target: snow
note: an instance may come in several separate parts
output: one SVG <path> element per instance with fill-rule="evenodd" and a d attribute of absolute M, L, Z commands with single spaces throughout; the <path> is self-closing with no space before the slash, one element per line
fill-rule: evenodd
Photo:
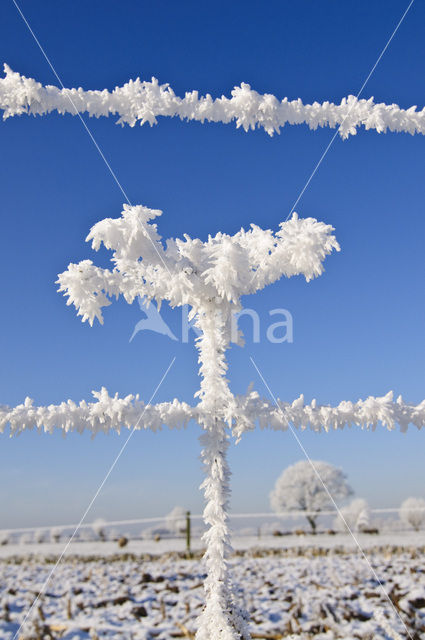
<path fill-rule="evenodd" d="M 368 556 L 375 574 L 358 554 L 334 548 L 327 552 L 310 545 L 309 549 L 296 548 L 285 553 L 249 552 L 232 560 L 237 595 L 251 615 L 251 631 L 262 637 L 272 634 L 292 633 L 295 638 L 384 640 L 389 638 L 381 625 L 386 624 L 401 637 L 407 637 L 398 612 L 412 634 L 415 629 L 421 639 L 425 628 L 425 599 L 423 549 L 415 550 L 412 545 L 398 550 L 392 548 L 369 550 Z M 126 638 L 136 640 L 168 640 L 173 637 L 185 637 L 181 626 L 193 632 L 196 628 L 196 620 L 203 606 L 204 566 L 197 560 L 186 560 L 167 554 L 155 560 L 132 557 L 111 560 L 105 556 L 93 559 L 74 556 L 62 561 L 55 571 L 46 593 L 41 598 L 31 619 L 47 629 L 56 630 L 64 640 L 86 640 L 94 630 L 99 638 Z M 25 561 L 0 561 L 0 601 L 4 613 L 0 622 L 0 638 L 11 640 L 19 625 L 52 568 L 52 564 L 33 559 Z M 376 576 L 397 605 L 397 614 L 386 598 Z M 30 623 L 23 638 L 33 638 Z M 97 543 L 97 549 L 104 547 L 110 543 Z"/>
<path fill-rule="evenodd" d="M 179 98 L 168 84 L 160 85 L 155 77 L 150 81 L 132 80 L 111 92 L 107 90 L 60 89 L 49 85 L 44 87 L 38 82 L 14 72 L 5 63 L 4 67 L 5 77 L 0 79 L 0 109 L 4 111 L 4 118 L 22 114 L 43 115 L 56 111 L 60 114 L 86 113 L 95 117 L 119 115 L 118 124 L 133 126 L 137 123 L 157 124 L 157 117 L 178 117 L 182 120 L 225 123 L 236 122 L 237 128 L 241 127 L 246 131 L 260 126 L 271 136 L 286 125 L 305 124 L 314 130 L 320 127 L 338 127 L 338 133 L 344 139 L 356 134 L 358 127 L 362 127 L 380 132 L 392 131 L 425 134 L 425 109 L 418 111 L 416 105 L 404 110 L 395 104 L 375 103 L 373 99 L 359 99 L 352 95 L 342 99 L 339 105 L 329 102 L 305 104 L 299 98 L 295 100 L 279 100 L 271 94 L 260 95 L 245 82 L 233 89 L 230 98 L 224 96 L 214 99 L 209 94 L 200 97 L 197 91 L 186 92 L 184 98 Z"/>
<path fill-rule="evenodd" d="M 309 534 L 301 535 L 286 535 L 279 538 L 270 534 L 263 534 L 259 537 L 253 534 L 246 535 L 235 533 L 232 537 L 232 547 L 237 551 L 272 549 L 288 549 L 311 548 L 354 550 L 358 547 L 352 536 L 347 533 L 340 532 L 335 534 L 319 533 L 313 537 Z M 158 556 L 171 552 L 186 553 L 186 542 L 184 537 L 176 537 L 170 538 L 165 536 L 156 541 L 152 537 L 141 539 L 130 539 L 124 550 L 120 550 L 116 541 L 82 540 L 73 541 L 65 554 L 66 557 L 109 557 L 124 553 L 128 554 Z M 380 532 L 378 535 L 355 532 L 355 538 L 363 549 L 372 549 L 378 547 L 422 547 L 425 543 L 425 534 L 423 530 L 419 531 Z M 21 558 L 51 558 L 61 555 L 66 543 L 53 541 L 40 543 L 27 541 L 19 543 L 11 543 L 0 546 L 0 559 Z M 192 552 L 198 552 L 205 549 L 205 545 L 201 537 L 193 537 L 191 544 Z"/>

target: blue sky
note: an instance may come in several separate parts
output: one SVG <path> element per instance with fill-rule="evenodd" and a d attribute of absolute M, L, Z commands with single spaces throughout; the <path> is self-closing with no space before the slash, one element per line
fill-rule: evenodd
<path fill-rule="evenodd" d="M 336 140 L 297 207 L 299 215 L 316 217 L 333 225 L 343 251 L 327 258 L 325 275 L 307 285 L 300 277 L 278 282 L 245 303 L 259 312 L 264 334 L 270 308 L 284 307 L 294 315 L 294 343 L 273 345 L 265 341 L 230 350 L 230 376 L 233 391 L 243 393 L 252 380 L 259 392 L 267 394 L 249 359 L 253 356 L 275 395 L 290 401 L 301 393 L 326 404 L 394 391 L 415 404 L 424 397 L 425 323 L 423 239 L 425 231 L 423 199 L 425 138 L 363 131 L 346 141 Z M 106 386 L 110 392 L 137 393 L 148 400 L 173 356 L 177 360 L 155 399 L 192 399 L 198 384 L 194 344 L 182 344 L 152 333 L 140 333 L 129 343 L 133 327 L 142 316 L 138 306 L 117 302 L 106 310 L 104 327 L 83 325 L 56 290 L 55 277 L 72 261 L 107 258 L 106 251 L 96 257 L 83 239 L 97 220 L 120 215 L 123 197 L 77 117 L 52 115 L 43 118 L 21 117 L 1 122 L 2 242 L 0 277 L 2 289 L 0 403 L 15 405 L 29 395 L 39 404 L 90 398 L 90 390 Z M 192 88 L 218 97 L 244 81 L 259 91 L 311 101 L 334 100 L 356 94 L 407 6 L 408 2 L 321 1 L 223 2 L 62 2 L 25 0 L 19 4 L 66 86 L 110 89 L 136 76 L 168 82 L 179 95 Z M 120 128 L 112 118 L 87 122 L 131 201 L 164 210 L 158 229 L 164 238 L 189 234 L 203 239 L 219 230 L 232 233 L 252 222 L 275 229 L 284 220 L 334 132 L 328 129 L 311 132 L 304 126 L 288 127 L 272 139 L 262 131 L 245 133 L 231 125 L 188 123 L 162 119 L 156 127 Z M 122 444 L 120 437 L 44 436 L 28 433 L 16 439 L 2 438 L 0 450 L 0 527 L 64 523 L 78 520 Z M 133 518 L 164 514 L 178 503 L 198 513 L 202 507 L 198 428 L 194 425 L 185 432 L 136 433 L 88 517 Z M 412 429 L 405 435 L 380 431 L 370 433 L 353 430 L 324 436 L 305 432 L 301 437 L 310 456 L 342 466 L 357 494 L 376 506 L 398 506 L 407 495 L 424 496 L 423 435 Z M 425 5 L 416 1 L 361 96 L 406 107 L 424 105 Z M 232 507 L 236 511 L 267 511 L 268 494 L 283 468 L 303 457 L 291 434 L 265 432 L 249 434 L 229 455 L 234 473 Z M 56 80 L 11 0 L 1 4 L 0 59 L 17 71 L 52 85 Z M 180 311 L 164 308 L 163 315 L 177 335 L 180 331 Z"/>

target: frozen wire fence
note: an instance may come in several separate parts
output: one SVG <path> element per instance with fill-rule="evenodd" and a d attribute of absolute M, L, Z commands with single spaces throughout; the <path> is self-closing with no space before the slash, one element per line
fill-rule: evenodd
<path fill-rule="evenodd" d="M 346 534 L 344 527 L 338 521 L 338 512 L 333 510 L 319 512 L 309 511 L 288 511 L 277 514 L 269 512 L 257 513 L 234 513 L 229 516 L 230 527 L 235 538 L 256 538 L 260 547 L 262 541 L 272 537 L 277 539 L 282 536 L 299 535 L 311 535 L 305 516 L 318 516 L 318 534 Z M 173 516 L 166 515 L 156 517 L 109 521 L 99 520 L 89 523 L 82 524 L 76 542 L 103 541 L 115 542 L 124 536 L 129 540 L 141 540 L 157 542 L 162 540 L 175 541 L 185 540 L 187 534 L 186 525 L 178 530 L 169 526 Z M 66 525 L 57 525 L 0 529 L 0 545 L 57 542 L 64 541 L 70 537 L 75 529 L 75 523 Z M 399 518 L 401 508 L 377 508 L 368 510 L 370 516 L 369 527 L 372 533 L 408 532 L 412 529 Z M 206 530 L 202 514 L 190 514 L 189 525 L 192 540 L 199 542 Z M 425 512 L 425 508 L 415 509 L 419 512 Z M 178 521 L 180 516 L 173 518 Z"/>
<path fill-rule="evenodd" d="M 311 129 L 328 126 L 337 129 L 340 136 L 344 139 L 356 133 L 358 128 L 373 129 L 379 132 L 393 131 L 425 134 L 425 108 L 418 111 L 416 105 L 403 110 L 396 104 L 375 103 L 373 99 L 359 99 L 352 95 L 342 99 L 339 105 L 329 102 L 305 104 L 300 99 L 292 100 L 285 98 L 281 100 L 270 94 L 259 94 L 246 83 L 232 89 L 230 97 L 222 96 L 213 100 L 212 95 L 199 96 L 198 90 L 186 92 L 184 98 L 177 96 L 168 84 L 160 84 L 155 77 L 151 81 L 131 80 L 121 87 L 117 87 L 111 92 L 107 90 L 91 90 L 59 88 L 54 86 L 44 86 L 35 80 L 15 72 L 5 63 L 4 68 L 5 77 L 0 79 L 0 108 L 4 113 L 3 118 L 24 114 L 42 115 L 55 111 L 61 114 L 87 113 L 95 117 L 114 115 L 119 117 L 118 124 L 127 124 L 132 127 L 137 123 L 148 123 L 152 126 L 157 123 L 157 117 L 177 117 L 183 120 L 205 121 L 227 123 L 234 122 L 245 130 L 262 128 L 270 135 L 277 133 L 286 125 L 305 124 Z"/>

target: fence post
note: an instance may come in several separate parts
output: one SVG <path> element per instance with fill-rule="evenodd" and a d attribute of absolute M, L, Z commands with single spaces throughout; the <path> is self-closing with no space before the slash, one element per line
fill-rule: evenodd
<path fill-rule="evenodd" d="M 191 515 L 190 511 L 186 511 L 186 549 L 188 557 L 191 557 Z"/>

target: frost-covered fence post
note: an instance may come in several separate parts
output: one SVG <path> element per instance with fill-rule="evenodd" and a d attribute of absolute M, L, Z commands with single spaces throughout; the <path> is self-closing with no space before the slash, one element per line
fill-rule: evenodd
<path fill-rule="evenodd" d="M 229 559 L 231 548 L 228 526 L 229 487 L 230 473 L 226 457 L 230 434 L 239 440 L 245 432 L 253 429 L 257 425 L 285 431 L 291 423 L 296 428 L 310 427 L 316 431 L 336 429 L 355 424 L 365 428 L 375 428 L 379 421 L 392 430 L 398 422 L 404 432 L 410 422 L 419 428 L 425 425 L 425 400 L 418 406 L 405 404 L 400 397 L 395 403 L 391 393 L 381 398 L 370 397 L 355 403 L 344 401 L 336 407 L 318 405 L 315 401 L 306 406 L 302 396 L 291 403 L 271 403 L 254 392 L 241 396 L 233 396 L 226 378 L 227 364 L 225 355 L 231 339 L 231 313 L 241 310 L 240 296 L 252 293 L 285 276 L 303 275 L 307 281 L 321 274 L 325 257 L 339 248 L 330 226 L 311 218 L 301 219 L 295 214 L 289 221 L 282 223 L 277 233 L 252 225 L 248 231 L 242 230 L 233 236 L 220 233 L 204 242 L 186 235 L 184 240 L 170 238 L 164 246 L 153 220 L 162 213 L 141 206 L 125 206 L 120 218 L 103 220 L 92 228 L 88 238 L 97 250 L 102 243 L 112 251 L 113 270 L 96 267 L 89 259 L 70 266 L 58 277 L 60 287 L 83 320 L 103 322 L 102 309 L 110 304 L 110 298 L 122 295 L 129 304 L 139 295 L 175 306 L 189 305 L 200 334 L 196 344 L 199 354 L 200 387 L 196 395 L 200 400 L 194 408 L 177 400 L 147 406 L 136 396 L 110 396 L 105 389 L 94 393 L 95 403 L 69 401 L 58 406 L 35 407 L 29 399 L 13 409 L 0 406 L 0 431 L 10 425 L 12 435 L 33 427 L 50 432 L 57 426 L 67 432 L 88 429 L 95 433 L 137 425 L 138 429 L 185 426 L 192 419 L 201 426 L 202 458 L 206 474 L 203 486 L 206 502 L 204 518 L 209 528 L 205 534 L 207 575 L 205 583 L 205 607 L 199 621 L 197 640 L 249 640 L 246 614 L 239 609 Z"/>
<path fill-rule="evenodd" d="M 156 428 L 165 423 L 171 428 L 195 419 L 201 427 L 202 458 L 206 474 L 203 486 L 206 502 L 204 518 L 209 528 L 205 534 L 207 577 L 205 584 L 206 604 L 199 622 L 197 640 L 248 640 L 247 615 L 239 609 L 230 573 L 229 559 L 231 548 L 228 521 L 230 471 L 226 456 L 231 432 L 239 438 L 244 430 L 252 428 L 257 415 L 248 408 L 252 395 L 238 399 L 231 393 L 226 376 L 227 364 L 225 354 L 231 339 L 232 313 L 241 310 L 240 296 L 260 289 L 283 276 L 304 275 L 308 281 L 321 273 L 324 257 L 339 248 L 330 226 L 311 218 L 302 220 L 295 213 L 289 221 L 282 223 L 277 233 L 252 225 L 248 232 L 243 229 L 233 236 L 220 233 L 204 242 L 185 236 L 185 240 L 169 239 L 165 247 L 153 221 L 161 212 L 138 206 L 125 206 L 119 219 L 106 219 L 94 225 L 87 238 L 96 250 L 102 244 L 112 251 L 113 270 L 98 268 L 89 259 L 70 266 L 59 277 L 59 288 L 68 298 L 68 304 L 74 304 L 83 321 L 103 321 L 102 308 L 109 305 L 111 297 L 121 295 L 130 303 L 139 295 L 175 306 L 189 304 L 200 334 L 196 344 L 199 354 L 200 389 L 196 394 L 200 402 L 193 408 L 177 401 L 147 407 L 132 396 L 123 399 L 110 398 L 106 390 L 94 394 L 98 402 L 91 405 L 68 403 L 63 406 L 34 409 L 30 401 L 11 411 L 5 407 L 0 415 L 0 428 L 10 424 L 13 433 L 35 425 L 50 430 L 57 425 L 67 430 L 89 428 L 95 432 L 137 424 L 142 428 Z"/>
<path fill-rule="evenodd" d="M 197 640 L 209 640 L 216 637 L 248 639 L 247 615 L 240 610 L 234 597 L 229 570 L 228 560 L 232 550 L 228 525 L 228 515 L 230 491 L 230 471 L 227 460 L 227 452 L 229 445 L 229 437 L 223 417 L 231 410 L 233 397 L 225 377 L 226 369 L 225 352 L 230 340 L 226 328 L 230 320 L 229 312 L 219 297 L 219 304 L 215 305 L 212 301 L 206 303 L 203 311 L 198 314 L 197 325 L 202 333 L 197 342 L 199 353 L 201 382 L 200 391 L 196 394 L 200 399 L 199 408 L 203 416 L 200 422 L 204 430 L 200 438 L 202 449 L 202 458 L 207 475 L 201 486 L 204 490 L 206 505 L 204 512 L 204 519 L 209 528 L 204 537 L 207 547 L 204 558 L 208 574 L 205 583 L 206 605 L 199 622 L 199 628 L 196 636 Z M 228 317 L 223 317 L 223 311 L 228 313 Z"/>
<path fill-rule="evenodd" d="M 400 396 L 394 403 L 392 393 L 380 398 L 371 397 L 357 402 L 344 401 L 335 407 L 318 405 L 315 400 L 306 405 L 302 396 L 291 403 L 279 401 L 272 403 L 254 392 L 234 397 L 225 378 L 227 366 L 225 356 L 231 337 L 231 313 L 242 310 L 240 296 L 254 293 L 284 276 L 303 275 L 308 281 L 322 274 L 324 258 L 339 247 L 330 226 L 311 218 L 300 220 L 296 214 L 274 233 L 254 225 L 231 236 L 220 233 L 204 242 L 186 236 L 163 244 L 153 220 L 162 213 L 145 207 L 125 205 L 120 219 L 104 219 L 93 227 L 88 238 L 97 250 L 102 243 L 113 252 L 113 269 L 97 268 L 89 259 L 70 266 L 58 277 L 60 287 L 83 320 L 103 322 L 102 308 L 111 304 L 110 299 L 121 295 L 131 304 L 138 295 L 161 304 L 164 300 L 172 307 L 190 305 L 201 335 L 197 341 L 201 380 L 198 405 L 192 407 L 177 400 L 148 406 L 136 396 L 110 396 L 105 389 L 94 393 L 95 402 L 65 402 L 57 406 L 35 407 L 30 399 L 15 408 L 0 406 L 0 432 L 9 425 L 13 436 L 25 429 L 77 431 L 107 432 L 121 427 L 158 430 L 164 424 L 171 428 L 183 426 L 193 419 L 201 426 L 202 458 L 206 474 L 203 486 L 206 502 L 204 517 L 209 528 L 205 535 L 207 575 L 205 583 L 206 601 L 197 632 L 197 640 L 249 640 L 246 614 L 239 609 L 230 573 L 229 556 L 231 551 L 228 518 L 230 472 L 226 458 L 230 434 L 239 440 L 245 432 L 257 427 L 286 431 L 289 426 L 327 431 L 353 425 L 374 429 L 379 422 L 392 431 L 398 423 L 404 432 L 410 423 L 420 428 L 425 425 L 425 401 L 416 406 L 404 403 Z M 262 127 L 270 136 L 287 124 L 306 124 L 313 129 L 322 126 L 337 127 L 342 139 L 354 134 L 359 126 L 383 132 L 387 130 L 425 134 L 425 112 L 348 97 L 338 105 L 331 103 L 305 105 L 300 101 L 277 100 L 274 96 L 258 94 L 245 84 L 235 88 L 230 98 L 199 97 L 196 91 L 179 98 L 168 85 L 137 80 L 113 91 L 89 91 L 48 87 L 13 72 L 5 65 L 5 78 L 0 80 L 0 106 L 6 118 L 18 114 L 87 113 L 91 116 L 119 115 L 119 124 L 156 123 L 157 116 L 228 123 L 234 121 L 246 130 Z"/>

